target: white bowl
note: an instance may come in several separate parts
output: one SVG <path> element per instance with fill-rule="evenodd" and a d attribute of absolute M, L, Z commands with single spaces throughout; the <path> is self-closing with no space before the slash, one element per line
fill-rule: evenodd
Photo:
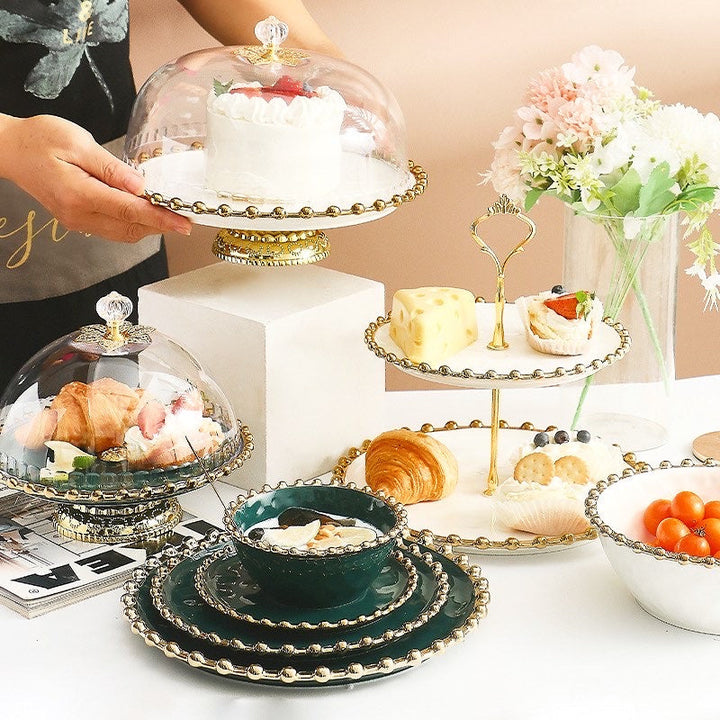
<path fill-rule="evenodd" d="M 720 634 L 720 560 L 710 557 L 702 558 L 671 552 L 645 544 L 651 538 L 643 526 L 642 515 L 648 504 L 658 498 L 671 498 L 682 490 L 694 491 L 706 501 L 720 498 L 720 468 L 716 465 L 697 465 L 688 460 L 676 467 L 664 462 L 656 470 L 647 466 L 638 472 L 628 471 L 621 477 L 611 476 L 589 492 L 586 502 L 586 515 L 598 531 L 602 546 L 613 568 L 643 609 L 660 620 L 681 628 L 712 634 Z"/>

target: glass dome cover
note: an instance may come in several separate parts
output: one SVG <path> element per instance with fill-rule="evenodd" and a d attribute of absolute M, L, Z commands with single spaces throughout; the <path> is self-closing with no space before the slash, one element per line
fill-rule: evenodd
<path fill-rule="evenodd" d="M 395 99 L 375 78 L 361 68 L 343 60 L 301 50 L 281 47 L 289 28 L 272 16 L 255 27 L 261 45 L 212 48 L 188 54 L 158 69 L 143 85 L 135 103 L 125 144 L 125 160 L 144 172 L 148 197 L 205 225 L 272 230 L 281 219 L 284 227 L 293 229 L 324 228 L 370 220 L 388 212 L 425 189 L 425 174 L 407 159 L 404 119 Z"/>
<path fill-rule="evenodd" d="M 107 324 L 88 325 L 47 345 L 19 370 L 0 398 L 0 474 L 5 484 L 53 499 L 92 503 L 122 502 L 168 496 L 189 490 L 233 469 L 248 450 L 246 439 L 225 396 L 190 354 L 157 330 L 125 322 L 133 307 L 130 300 L 114 292 L 97 302 L 97 311 Z"/>

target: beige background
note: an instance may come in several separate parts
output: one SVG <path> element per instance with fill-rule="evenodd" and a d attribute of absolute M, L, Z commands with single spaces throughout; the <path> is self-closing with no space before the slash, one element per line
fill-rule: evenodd
<path fill-rule="evenodd" d="M 395 94 L 406 118 L 409 156 L 429 172 L 429 186 L 425 195 L 381 221 L 329 233 L 333 251 L 324 266 L 377 280 L 385 284 L 388 302 L 396 288 L 424 285 L 454 285 L 490 297 L 494 287 L 492 263 L 477 251 L 468 234 L 469 223 L 497 199 L 491 186 L 478 186 L 478 174 L 490 166 L 492 142 L 520 104 L 528 80 L 541 69 L 568 61 L 575 50 L 592 43 L 618 51 L 637 69 L 636 82 L 652 89 L 664 103 L 683 102 L 705 112 L 720 112 L 720 50 L 716 36 L 720 21 L 720 1 L 694 0 L 682 3 L 657 0 L 577 0 L 573 3 L 548 0 L 544 2 L 465 0 L 307 0 L 306 5 L 348 59 L 372 72 Z M 138 85 L 161 64 L 191 50 L 218 44 L 201 30 L 174 0 L 130 0 L 132 57 Z M 702 292 L 698 282 L 681 271 L 691 263 L 692 255 L 683 248 L 679 259 L 676 374 L 680 377 L 716 373 L 720 368 L 720 312 L 702 312 Z M 531 212 L 539 228 L 538 237 L 510 268 L 507 292 L 509 298 L 553 285 L 562 278 L 562 204 L 547 198 Z M 215 262 L 210 250 L 213 230 L 196 226 L 190 237 L 171 236 L 168 242 L 171 272 L 175 274 Z M 389 368 L 388 388 L 418 387 L 419 383 Z M 720 239 L 720 219 L 711 225 Z M 292 272 L 292 268 L 269 271 Z"/>

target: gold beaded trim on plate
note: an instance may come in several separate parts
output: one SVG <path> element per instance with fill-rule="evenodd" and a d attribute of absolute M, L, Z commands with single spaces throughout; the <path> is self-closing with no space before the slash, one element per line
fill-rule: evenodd
<path fill-rule="evenodd" d="M 389 323 L 391 315 L 378 317 L 376 321 L 371 323 L 365 331 L 365 342 L 373 353 L 378 357 L 393 365 L 405 370 L 410 369 L 429 376 L 437 376 L 486 381 L 521 381 L 557 378 L 576 375 L 583 376 L 592 370 L 596 371 L 608 366 L 624 356 L 630 348 L 631 342 L 629 334 L 623 325 L 605 318 L 604 322 L 615 330 L 620 335 L 620 346 L 602 359 L 595 359 L 587 365 L 579 363 L 571 368 L 559 367 L 551 371 L 537 369 L 530 373 L 524 373 L 515 369 L 503 374 L 492 369 L 481 374 L 469 368 L 457 371 L 444 364 L 435 369 L 427 363 L 416 363 L 409 359 L 388 351 L 376 342 L 375 336 L 379 328 Z"/>
<path fill-rule="evenodd" d="M 599 533 L 613 540 L 616 544 L 626 546 L 634 552 L 651 556 L 658 560 L 667 560 L 685 564 L 689 563 L 706 567 L 715 567 L 720 566 L 720 559 L 710 556 L 702 557 L 668 551 L 663 548 L 651 546 L 638 540 L 631 539 L 621 533 L 616 532 L 608 525 L 602 521 L 597 511 L 597 503 L 600 496 L 605 489 L 621 479 L 637 474 L 658 470 L 693 467 L 716 467 L 720 464 L 715 459 L 709 459 L 704 462 L 699 463 L 687 458 L 681 461 L 679 465 L 675 465 L 669 461 L 662 461 L 656 469 L 644 462 L 636 460 L 633 454 L 628 454 L 625 459 L 632 467 L 625 469 L 621 475 L 612 475 L 606 480 L 599 482 L 595 488 L 591 489 L 585 502 L 586 516 Z"/>
<path fill-rule="evenodd" d="M 124 609 L 123 614 L 130 624 L 131 631 L 141 636 L 147 645 L 159 649 L 169 658 L 178 660 L 192 667 L 218 674 L 253 681 L 261 681 L 283 685 L 299 683 L 322 684 L 332 681 L 343 681 L 382 676 L 392 672 L 419 665 L 434 656 L 444 653 L 447 648 L 462 641 L 469 632 L 476 628 L 479 620 L 486 616 L 490 597 L 487 578 L 483 577 L 479 566 L 470 564 L 467 555 L 453 556 L 447 555 L 467 576 L 472 583 L 474 592 L 473 608 L 465 622 L 446 637 L 434 641 L 426 647 L 413 649 L 403 656 L 395 658 L 388 656 L 375 663 L 350 662 L 343 670 L 333 670 L 321 665 L 310 671 L 299 671 L 289 665 L 277 671 L 267 670 L 259 664 L 240 666 L 225 658 L 217 660 L 208 659 L 199 651 L 187 651 L 176 642 L 169 642 L 158 632 L 148 627 L 140 618 L 137 608 L 137 596 L 142 583 L 162 565 L 164 557 L 173 556 L 182 551 L 192 554 L 208 549 L 219 542 L 221 534 L 213 530 L 204 540 L 187 539 L 180 549 L 170 547 L 156 556 L 149 558 L 143 566 L 134 571 L 132 580 L 124 584 L 125 593 L 121 599 Z M 423 553 L 421 558 L 430 564 L 434 561 L 429 553 Z M 418 545 L 409 545 L 410 552 L 422 552 Z"/>
<path fill-rule="evenodd" d="M 250 457 L 254 449 L 254 439 L 248 426 L 242 424 L 239 428 L 239 434 L 242 440 L 242 450 L 236 457 L 219 467 L 208 470 L 196 477 L 183 479 L 161 485 L 136 488 L 120 488 L 112 490 L 102 490 L 98 489 L 90 491 L 77 489 L 59 490 L 53 486 L 19 479 L 0 470 L 0 483 L 9 488 L 55 501 L 94 505 L 106 503 L 119 503 L 126 504 L 156 500 L 193 490 L 227 475 L 241 467 Z M 128 509 L 128 514 L 134 513 L 134 509 Z M 115 510 L 111 514 L 118 514 Z"/>
<path fill-rule="evenodd" d="M 265 485 L 259 490 L 250 490 L 245 496 L 240 496 L 229 504 L 223 518 L 225 527 L 235 540 L 251 547 L 281 555 L 291 555 L 297 557 L 318 557 L 338 555 L 347 555 L 385 544 L 390 541 L 404 536 L 407 526 L 407 511 L 398 501 L 381 490 L 376 492 L 368 487 L 359 488 L 353 483 L 345 483 L 332 478 L 328 481 L 316 479 L 303 480 L 299 479 L 291 483 L 281 482 L 276 485 Z M 283 488 L 315 485 L 340 486 L 356 490 L 383 500 L 395 515 L 395 524 L 387 533 L 379 535 L 373 540 L 365 541 L 359 544 L 331 547 L 323 549 L 313 548 L 302 550 L 292 547 L 272 546 L 261 540 L 252 540 L 237 528 L 234 519 L 236 511 L 247 501 L 259 495 Z"/>
<path fill-rule="evenodd" d="M 228 547 L 205 560 L 195 573 L 195 587 L 204 602 L 218 611 L 235 619 L 252 624 L 256 624 L 272 628 L 297 630 L 326 630 L 342 628 L 347 628 L 369 623 L 392 612 L 404 604 L 410 597 L 417 587 L 418 579 L 418 573 L 412 562 L 399 551 L 394 552 L 393 556 L 404 568 L 408 575 L 405 587 L 401 595 L 397 599 L 367 615 L 361 615 L 353 619 L 344 618 L 337 621 L 323 621 L 316 623 L 304 621 L 297 623 L 286 621 L 275 621 L 265 618 L 258 618 L 245 613 L 239 612 L 211 595 L 206 586 L 204 575 L 210 566 L 219 559 L 227 557 L 233 552 L 233 547 Z"/>
<path fill-rule="evenodd" d="M 456 534 L 440 535 L 429 529 L 418 530 L 410 528 L 410 536 L 419 542 L 430 547 L 444 547 L 449 552 L 458 548 L 465 548 L 479 550 L 502 550 L 513 551 L 523 549 L 541 550 L 593 539 L 598 535 L 593 527 L 581 533 L 568 533 L 557 536 L 538 535 L 530 539 L 521 539 L 514 537 L 509 537 L 502 540 L 494 540 L 481 536 L 472 539 L 463 538 Z M 360 446 L 350 448 L 346 454 L 338 459 L 332 473 L 332 480 L 345 484 L 347 470 L 351 463 L 366 452 L 371 440 L 367 439 Z M 468 429 L 490 429 L 490 425 L 476 419 L 464 426 L 454 421 L 448 421 L 443 427 L 436 427 L 427 422 L 420 427 L 420 432 L 429 433 Z M 499 424 L 500 429 L 542 431 L 527 421 L 518 427 L 510 425 L 502 419 Z M 543 432 L 552 432 L 557 430 L 557 426 L 548 426 Z"/>
<path fill-rule="evenodd" d="M 173 568 L 194 554 L 185 551 L 178 556 L 166 559 L 152 577 L 150 591 L 153 603 L 162 618 L 193 637 L 219 646 L 262 654 L 293 656 L 309 656 L 332 655 L 356 650 L 367 649 L 394 641 L 423 626 L 440 612 L 447 600 L 449 589 L 448 577 L 439 562 L 432 561 L 428 562 L 417 549 L 408 551 L 427 564 L 435 579 L 436 587 L 432 601 L 415 620 L 403 623 L 399 628 L 389 629 L 378 636 L 366 635 L 353 643 L 340 639 L 330 645 L 312 643 L 305 647 L 299 647 L 289 644 L 274 647 L 262 642 L 249 645 L 237 638 L 228 639 L 219 637 L 216 633 L 206 633 L 196 626 L 187 622 L 173 611 L 167 604 L 164 596 L 163 585 Z"/>
<path fill-rule="evenodd" d="M 414 179 L 414 185 L 401 193 L 397 193 L 388 199 L 377 199 L 370 205 L 355 203 L 348 208 L 332 205 L 323 210 L 305 206 L 296 211 L 291 212 L 280 206 L 268 211 L 261 211 L 256 205 L 250 205 L 241 210 L 233 210 L 231 206 L 224 203 L 214 207 L 200 201 L 189 202 L 177 197 L 167 198 L 160 193 L 149 191 L 145 191 L 145 196 L 153 204 L 175 211 L 191 212 L 196 215 L 213 215 L 232 218 L 246 218 L 250 220 L 265 219 L 283 220 L 288 219 L 296 219 L 309 220 L 320 217 L 336 218 L 341 216 L 360 215 L 370 212 L 382 212 L 392 207 L 397 207 L 413 200 L 424 192 L 428 184 L 427 174 L 423 168 L 412 161 L 408 161 L 408 169 Z M 136 160 L 139 164 L 151 158 L 148 153 L 141 153 Z M 241 202 L 247 199 L 241 196 L 230 196 L 230 199 Z M 198 149 L 203 146 L 199 143 L 194 143 L 193 148 Z M 154 152 L 152 156 L 162 155 L 162 151 Z"/>

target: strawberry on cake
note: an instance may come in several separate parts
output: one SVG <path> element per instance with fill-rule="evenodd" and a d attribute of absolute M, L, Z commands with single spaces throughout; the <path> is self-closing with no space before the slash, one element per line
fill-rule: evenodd
<path fill-rule="evenodd" d="M 603 307 L 601 302 L 592 291 L 582 290 L 566 293 L 562 287 L 556 286 L 551 291 L 532 296 L 517 298 L 515 303 L 526 331 L 526 336 L 531 347 L 543 353 L 572 356 L 581 354 L 587 349 L 597 323 L 601 322 L 603 317 Z"/>
<path fill-rule="evenodd" d="M 340 130 L 347 106 L 339 93 L 327 86 L 311 87 L 284 74 L 273 85 L 265 86 L 258 82 L 224 84 L 216 80 L 207 102 L 206 163 L 205 179 L 208 187 L 220 193 L 261 201 L 265 200 L 286 201 L 310 199 L 329 192 L 339 183 L 341 159 Z"/>

